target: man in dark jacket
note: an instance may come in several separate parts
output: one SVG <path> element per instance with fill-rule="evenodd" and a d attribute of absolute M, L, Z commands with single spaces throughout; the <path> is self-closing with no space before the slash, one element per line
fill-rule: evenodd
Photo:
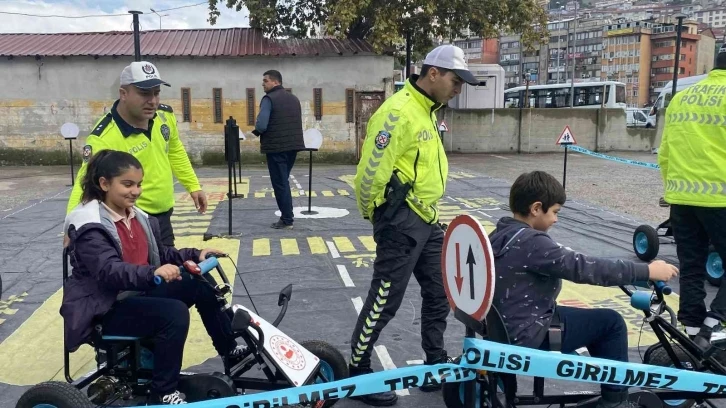
<path fill-rule="evenodd" d="M 502 316 L 512 344 L 531 348 L 550 349 L 548 333 L 554 317 L 562 323 L 561 353 L 569 353 L 586 346 L 591 356 L 626 362 L 628 358 L 627 329 L 623 318 L 616 311 L 609 309 L 581 309 L 556 305 L 556 299 L 561 289 L 563 279 L 578 283 L 605 286 L 627 285 L 648 280 L 667 281 L 678 273 L 676 268 L 662 261 L 655 261 L 649 265 L 620 260 L 614 260 L 592 257 L 561 247 L 546 232 L 557 220 L 557 215 L 566 199 L 565 190 L 554 177 L 544 172 L 537 171 L 523 174 L 512 184 L 509 201 L 513 217 L 503 217 L 489 238 L 495 258 L 495 268 L 497 277 L 493 304 Z M 631 406 L 627 399 L 627 388 L 603 384 L 602 398 L 597 406 L 623 408 Z"/>
<path fill-rule="evenodd" d="M 297 97 L 283 89 L 281 73 L 272 69 L 263 74 L 263 88 L 266 94 L 261 100 L 260 109 L 255 128 L 251 133 L 260 138 L 261 153 L 266 154 L 271 181 L 278 207 L 281 213 L 281 218 L 270 226 L 276 229 L 292 229 L 293 223 L 292 199 L 289 182 L 290 173 L 295 163 L 297 152 L 305 149 L 303 134 L 301 106 Z"/>

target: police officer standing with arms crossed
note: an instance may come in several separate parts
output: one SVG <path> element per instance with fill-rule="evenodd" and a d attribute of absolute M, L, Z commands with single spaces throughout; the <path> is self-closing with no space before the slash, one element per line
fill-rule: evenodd
<path fill-rule="evenodd" d="M 144 61 L 130 63 L 122 72 L 120 79 L 119 99 L 114 103 L 110 111 L 97 122 L 83 149 L 83 163 L 79 171 L 68 204 L 67 213 L 80 203 L 82 181 L 85 175 L 87 164 L 93 154 L 105 149 L 109 149 L 129 152 L 141 162 L 144 171 L 143 192 L 139 198 L 136 205 L 159 221 L 163 245 L 174 246 L 174 238 L 171 220 L 174 203 L 174 175 L 190 194 L 198 211 L 202 214 L 206 212 L 207 201 L 178 134 L 176 119 L 170 106 L 159 103 L 160 86 L 169 84 L 161 80 L 158 69 L 151 63 Z"/>
<path fill-rule="evenodd" d="M 672 96 L 665 115 L 666 122 L 658 158 L 664 183 L 665 200 L 670 206 L 670 220 L 676 242 L 681 274 L 679 282 L 681 287 L 678 320 L 686 327 L 686 331 L 702 349 L 710 348 L 711 335 L 726 319 L 726 282 L 721 285 L 715 298 L 710 304 L 710 311 L 706 311 L 704 283 L 710 242 L 723 260 L 726 260 L 726 45 L 719 50 L 715 67 L 704 80 Z"/>
<path fill-rule="evenodd" d="M 383 103 L 368 122 L 367 133 L 355 179 L 355 189 L 358 207 L 362 216 L 373 223 L 374 238 L 377 245 L 373 276 L 368 296 L 358 317 L 351 341 L 352 352 L 349 367 L 351 376 L 371 373 L 370 358 L 374 345 L 382 330 L 393 317 L 400 306 L 412 272 L 420 285 L 422 298 L 421 323 L 422 347 L 426 354 L 426 365 L 447 362 L 447 354 L 444 348 L 444 334 L 449 307 L 442 280 L 441 255 L 444 233 L 438 221 L 437 201 L 444 195 L 448 171 L 448 161 L 438 133 L 435 112 L 460 92 L 463 82 L 475 85 L 479 83 L 468 70 L 462 49 L 451 45 L 444 45 L 436 48 L 427 55 L 420 75 L 412 75 L 403 88 Z M 397 395 L 393 392 L 352 397 L 373 406 L 390 406 L 396 403 Z M 422 386 L 421 391 L 437 391 L 441 386 Z"/>

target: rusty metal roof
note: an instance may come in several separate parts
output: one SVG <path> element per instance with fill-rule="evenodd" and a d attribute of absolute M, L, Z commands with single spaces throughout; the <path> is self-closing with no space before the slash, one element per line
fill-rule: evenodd
<path fill-rule="evenodd" d="M 144 31 L 140 32 L 142 56 L 177 57 L 233 57 L 256 56 L 300 56 L 374 54 L 371 44 L 361 40 L 317 39 L 272 39 L 264 37 L 262 30 L 247 28 L 229 28 L 227 29 L 188 29 Z M 41 34 L 0 34 L 0 56 L 134 56 L 133 32 L 113 32 Z"/>

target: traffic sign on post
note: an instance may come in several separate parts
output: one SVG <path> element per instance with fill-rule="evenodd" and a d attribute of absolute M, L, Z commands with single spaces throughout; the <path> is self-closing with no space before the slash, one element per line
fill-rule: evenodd
<path fill-rule="evenodd" d="M 558 145 L 568 145 L 577 144 L 577 143 L 569 127 L 570 126 L 565 126 L 564 130 L 563 131 L 558 139 L 556 143 Z"/>
<path fill-rule="evenodd" d="M 458 215 L 448 227 L 444 239 L 442 257 L 442 270 L 444 287 L 452 310 L 458 309 L 477 321 L 482 322 L 492 305 L 495 286 L 495 272 L 493 252 L 486 231 L 476 219 L 468 215 Z"/>
<path fill-rule="evenodd" d="M 448 132 L 449 130 L 447 125 L 445 121 L 443 119 L 440 123 L 439 127 L 439 131 L 442 132 Z"/>

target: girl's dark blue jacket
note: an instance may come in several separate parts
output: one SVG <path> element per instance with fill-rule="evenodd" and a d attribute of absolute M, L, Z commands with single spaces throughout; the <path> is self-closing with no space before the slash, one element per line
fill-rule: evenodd
<path fill-rule="evenodd" d="M 69 238 L 69 251 L 72 274 L 64 284 L 63 297 L 60 313 L 64 319 L 64 330 L 65 348 L 72 353 L 88 341 L 94 326 L 105 313 L 109 311 L 122 292 L 131 291 L 143 292 L 154 288 L 154 270 L 164 264 L 182 265 L 185 260 L 199 261 L 200 250 L 196 249 L 184 249 L 178 250 L 173 247 L 165 247 L 160 240 L 160 231 L 158 221 L 134 206 L 136 217 L 146 233 L 149 253 L 149 265 L 139 266 L 123 262 L 121 243 L 113 219 L 105 207 L 95 200 L 85 204 L 81 204 L 68 214 L 65 221 L 64 230 Z"/>

